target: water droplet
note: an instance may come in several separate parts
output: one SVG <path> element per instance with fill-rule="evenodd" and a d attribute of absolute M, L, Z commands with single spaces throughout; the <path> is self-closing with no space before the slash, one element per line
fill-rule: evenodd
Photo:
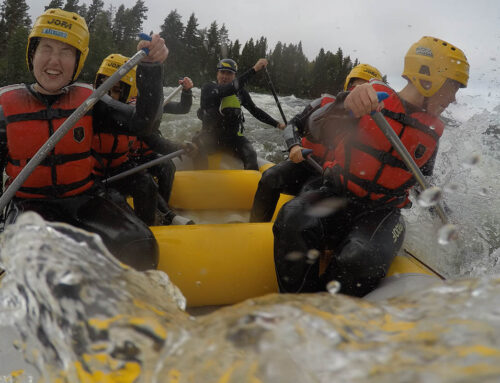
<path fill-rule="evenodd" d="M 488 189 L 483 187 L 483 188 L 480 189 L 479 194 L 482 196 L 487 196 L 488 194 Z"/>
<path fill-rule="evenodd" d="M 448 193 L 453 193 L 459 190 L 459 185 L 455 184 L 448 184 L 443 187 L 444 191 Z"/>
<path fill-rule="evenodd" d="M 327 198 L 329 199 L 324 199 L 313 205 L 311 207 L 307 212 L 308 215 L 315 217 L 325 217 L 344 207 L 346 203 L 344 199 L 334 198 Z"/>
<path fill-rule="evenodd" d="M 481 158 L 480 154 L 472 153 L 464 159 L 463 164 L 466 167 L 472 167 L 476 165 L 480 162 Z"/>
<path fill-rule="evenodd" d="M 433 186 L 428 188 L 421 193 L 420 194 L 417 199 L 419 205 L 423 207 L 428 207 L 436 205 L 441 199 L 442 197 L 442 189 L 436 186 Z"/>
<path fill-rule="evenodd" d="M 200 287 L 201 285 L 201 281 L 196 281 L 195 283 L 197 287 Z"/>
<path fill-rule="evenodd" d="M 435 130 L 435 128 L 432 124 L 429 128 L 432 130 Z"/>
<path fill-rule="evenodd" d="M 366 173 L 365 171 L 360 171 L 360 175 L 362 176 L 367 174 Z"/>
<path fill-rule="evenodd" d="M 320 257 L 320 251 L 319 251 L 316 249 L 310 249 L 307 253 L 306 255 L 307 259 L 313 263 Z"/>
<path fill-rule="evenodd" d="M 328 282 L 326 286 L 327 291 L 331 294 L 333 295 L 336 294 L 340 291 L 341 285 L 339 281 L 333 280 L 329 282 Z"/>
<path fill-rule="evenodd" d="M 452 224 L 446 224 L 439 229 L 438 234 L 438 243 L 442 245 L 446 245 L 453 241 L 457 240 L 458 238 L 458 229 L 456 225 Z"/>
<path fill-rule="evenodd" d="M 301 260 L 304 256 L 304 255 L 302 252 L 294 251 L 287 254 L 286 253 L 285 260 L 293 262 Z"/>

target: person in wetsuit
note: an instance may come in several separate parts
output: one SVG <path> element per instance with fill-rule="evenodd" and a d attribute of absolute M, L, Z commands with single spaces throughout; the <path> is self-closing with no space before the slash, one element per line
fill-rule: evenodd
<path fill-rule="evenodd" d="M 275 267 L 280 291 L 290 293 L 325 291 L 331 281 L 340 282 L 340 292 L 348 295 L 363 296 L 373 290 L 385 276 L 393 259 L 403 243 L 405 228 L 400 209 L 409 206 L 408 191 L 417 181 L 370 115 L 373 110 L 380 110 L 425 176 L 431 174 L 438 148 L 438 141 L 445 128 L 439 116 L 454 99 L 457 91 L 468 84 L 469 65 L 464 54 L 459 48 L 434 37 L 424 37 L 410 47 L 406 55 L 403 76 L 409 82 L 400 92 L 396 92 L 383 82 L 373 81 L 357 86 L 349 93 L 339 94 L 323 118 L 312 123 L 327 123 L 335 134 L 331 137 L 336 140 L 332 160 L 324 163 L 323 184 L 318 188 L 304 192 L 283 206 L 273 226 Z M 390 96 L 382 103 L 378 102 L 376 91 L 386 91 Z"/>
<path fill-rule="evenodd" d="M 250 217 L 250 222 L 267 222 L 271 220 L 281 193 L 297 195 L 306 184 L 321 178 L 317 171 L 302 157 L 302 149 L 308 149 L 314 150 L 311 155 L 314 160 L 321 165 L 331 156 L 334 142 L 330 140 L 325 140 L 325 136 L 328 132 L 323 130 L 317 123 L 314 131 L 309 129 L 309 121 L 319 118 L 328 108 L 328 104 L 335 101 L 336 97 L 326 94 L 310 103 L 303 111 L 292 118 L 284 131 L 285 143 L 289 152 L 289 159 L 267 169 L 262 175 L 256 191 Z M 366 82 L 373 78 L 382 80 L 382 74 L 374 67 L 367 64 L 359 64 L 352 69 L 346 78 L 344 91 L 351 90 L 356 86 Z M 321 142 L 328 142 L 327 146 Z"/>
<path fill-rule="evenodd" d="M 150 53 L 137 67 L 139 96 L 135 107 L 118 102 L 106 95 L 99 101 L 87 115 L 83 116 L 34 170 L 17 192 L 7 208 L 6 223 L 14 222 L 18 215 L 25 211 L 35 211 L 47 220 L 64 222 L 98 234 L 113 255 L 124 263 L 140 270 L 156 268 L 158 261 L 158 245 L 150 229 L 133 214 L 105 198 L 101 188 L 94 180 L 92 173 L 94 161 L 91 151 L 93 135 L 113 126 L 136 135 L 149 133 L 160 116 L 163 98 L 162 81 L 162 63 L 169 53 L 160 35 L 153 34 L 151 42 L 140 41 L 137 49 L 148 48 Z M 43 144 L 63 123 L 94 91 L 90 85 L 75 83 L 88 54 L 89 33 L 85 20 L 77 14 L 57 9 L 47 9 L 35 22 L 28 39 L 27 52 L 28 68 L 35 78 L 36 83 L 11 85 L 0 89 L 0 164 L 8 176 L 6 187 L 10 184 Z"/>
<path fill-rule="evenodd" d="M 255 105 L 248 92 L 244 87 L 255 74 L 267 66 L 267 59 L 261 59 L 249 70 L 237 77 L 237 63 L 231 59 L 223 59 L 217 65 L 217 81 L 205 84 L 201 89 L 200 106 L 198 116 L 202 121 L 202 130 L 193 140 L 199 150 L 194 162 L 197 168 L 205 170 L 208 166 L 207 155 L 219 150 L 227 150 L 243 161 L 244 169 L 258 170 L 257 155 L 251 143 L 243 134 L 243 124 L 244 120 L 241 106 L 245 107 L 252 115 L 260 121 L 282 130 L 286 125 L 277 121 Z"/>
<path fill-rule="evenodd" d="M 193 155 L 196 150 L 196 146 L 188 142 L 182 144 L 174 142 L 164 137 L 159 129 L 159 125 L 156 125 L 151 134 L 136 139 L 128 156 L 137 164 L 142 164 L 179 150 L 184 149 L 188 155 Z M 170 159 L 148 169 L 148 173 L 154 176 L 157 179 L 159 196 L 158 201 L 158 208 L 162 216 L 161 224 L 165 225 L 172 224 L 193 224 L 193 221 L 177 214 L 169 208 L 168 203 L 171 194 L 176 168 L 174 162 Z M 183 86 L 181 96 L 180 102 L 174 102 L 170 101 L 163 106 L 163 113 L 170 114 L 185 114 L 189 112 L 192 105 L 192 94 L 193 82 L 189 77 L 185 77 L 178 83 Z"/>

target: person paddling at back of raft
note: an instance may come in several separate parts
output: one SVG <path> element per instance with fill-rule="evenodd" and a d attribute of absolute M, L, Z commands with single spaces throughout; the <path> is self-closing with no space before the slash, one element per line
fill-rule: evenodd
<path fill-rule="evenodd" d="M 327 94 L 310 103 L 305 109 L 291 120 L 284 131 L 285 143 L 289 152 L 289 159 L 269 168 L 263 173 L 258 185 L 253 204 L 250 217 L 250 222 L 266 222 L 271 221 L 281 193 L 297 195 L 304 186 L 314 180 L 320 178 L 317 171 L 301 156 L 304 148 L 313 150 L 312 157 L 315 161 L 322 165 L 325 161 L 330 160 L 333 153 L 334 143 L 329 141 L 327 146 L 322 144 L 321 140 L 325 138 L 326 131 L 315 123 L 315 130 L 310 130 L 308 120 L 318 118 L 328 109 L 327 105 L 335 101 L 335 97 Z M 351 70 L 345 81 L 344 91 L 350 90 L 357 85 L 367 82 L 373 78 L 382 80 L 382 75 L 376 68 L 367 64 L 359 64 Z"/>
<path fill-rule="evenodd" d="M 438 117 L 455 98 L 457 91 L 468 84 L 469 65 L 463 52 L 458 48 L 442 40 L 432 37 L 424 37 L 411 47 L 405 57 L 403 76 L 409 83 L 398 93 L 384 83 L 375 81 L 357 86 L 348 94 L 337 96 L 335 103 L 331 104 L 324 120 L 340 133 L 343 138 L 335 145 L 333 160 L 324 163 L 323 184 L 320 188 L 303 193 L 286 204 L 280 211 L 273 227 L 275 267 L 280 291 L 291 293 L 325 291 L 331 281 L 340 282 L 340 292 L 348 295 L 363 296 L 373 290 L 385 276 L 394 257 L 403 243 L 405 228 L 400 209 L 409 206 L 408 191 L 417 181 L 368 113 L 379 109 L 425 176 L 431 174 L 444 125 Z M 382 103 L 378 102 L 377 91 L 387 92 L 390 96 Z M 331 255 L 329 263 L 324 255 Z"/>
<path fill-rule="evenodd" d="M 91 153 L 93 135 L 102 131 L 106 127 L 117 125 L 135 135 L 150 132 L 153 128 L 163 101 L 162 79 L 162 63 L 168 55 L 168 50 L 159 35 L 153 34 L 150 42 L 140 41 L 137 49 L 148 48 L 150 53 L 137 67 L 139 96 L 135 107 L 118 102 L 106 95 L 59 141 L 41 164 L 35 168 L 7 207 L 6 223 L 12 223 L 23 211 L 35 211 L 47 220 L 64 222 L 98 234 L 114 256 L 124 263 L 141 270 L 156 268 L 158 261 L 158 245 L 150 229 L 133 214 L 103 197 L 102 189 L 94 181 L 92 174 L 94 160 Z M 59 128 L 72 112 L 92 94 L 92 86 L 75 82 L 82 69 L 88 53 L 89 33 L 85 20 L 77 14 L 57 9 L 47 9 L 35 22 L 28 39 L 27 56 L 28 69 L 35 78 L 35 83 L 12 85 L 0 89 L 0 162 L 5 168 L 8 178 L 7 187 L 50 136 Z"/>
<path fill-rule="evenodd" d="M 268 63 L 266 59 L 259 59 L 253 67 L 236 78 L 237 64 L 233 59 L 222 59 L 217 66 L 217 81 L 205 84 L 201 89 L 200 106 L 198 116 L 202 121 L 202 130 L 193 140 L 200 150 L 195 160 L 195 166 L 200 169 L 205 169 L 209 166 L 207 156 L 217 150 L 228 150 L 243 161 L 244 169 L 258 170 L 257 155 L 251 143 L 243 134 L 243 124 L 244 120 L 241 107 L 245 107 L 252 115 L 260 121 L 283 130 L 285 125 L 277 121 L 255 105 L 248 92 L 244 87 L 255 74 L 266 67 Z"/>

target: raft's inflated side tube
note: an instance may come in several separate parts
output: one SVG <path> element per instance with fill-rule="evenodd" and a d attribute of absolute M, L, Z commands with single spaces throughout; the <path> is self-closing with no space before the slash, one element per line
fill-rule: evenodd
<path fill-rule="evenodd" d="M 171 197 L 168 204 L 174 209 L 193 210 L 250 210 L 252 205 L 256 189 L 261 176 L 261 172 L 250 170 L 202 170 L 198 171 L 176 171 Z"/>
<path fill-rule="evenodd" d="M 160 256 L 159 269 L 167 273 L 174 284 L 178 286 L 186 298 L 188 307 L 231 304 L 255 297 L 278 291 L 274 267 L 272 223 L 237 223 L 235 224 L 217 224 L 158 227 L 150 227 L 160 246 Z"/>

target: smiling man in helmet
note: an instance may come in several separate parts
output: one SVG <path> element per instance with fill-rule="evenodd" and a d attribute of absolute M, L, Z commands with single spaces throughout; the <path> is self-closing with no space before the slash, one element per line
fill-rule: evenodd
<path fill-rule="evenodd" d="M 267 169 L 262 175 L 255 195 L 250 217 L 250 222 L 267 222 L 271 220 L 281 193 L 297 195 L 305 185 L 320 177 L 317 172 L 302 156 L 302 149 L 312 149 L 312 158 L 321 165 L 331 157 L 334 146 L 332 140 L 327 145 L 323 145 L 324 136 L 327 132 L 316 125 L 314 130 L 309 130 L 309 120 L 320 118 L 328 108 L 327 105 L 335 101 L 335 97 L 325 94 L 310 103 L 303 111 L 292 118 L 284 131 L 284 137 L 289 153 L 289 159 Z M 356 86 L 367 82 L 372 79 L 382 80 L 382 74 L 374 67 L 367 64 L 359 64 L 352 69 L 346 78 L 344 91 L 351 90 Z"/>
<path fill-rule="evenodd" d="M 59 141 L 41 164 L 35 168 L 16 194 L 7 210 L 7 223 L 13 222 L 21 212 L 30 210 L 38 212 L 47 220 L 65 222 L 99 234 L 110 251 L 122 261 L 139 269 L 155 268 L 157 264 L 158 252 L 157 244 L 150 230 L 135 216 L 102 197 L 101 193 L 92 176 L 93 159 L 91 153 L 92 136 L 106 127 L 114 126 L 134 134 L 146 134 L 151 131 L 160 113 L 163 96 L 161 82 L 161 64 L 169 54 L 163 40 L 157 35 L 153 35 L 151 42 L 141 41 L 137 48 L 149 47 L 149 54 L 138 67 L 142 80 L 138 87 L 144 96 L 138 98 L 136 107 L 119 103 L 107 95 L 97 102 L 91 112 L 77 121 L 71 130 Z M 28 39 L 27 52 L 28 69 L 34 75 L 35 83 L 12 85 L 0 89 L 0 161 L 8 175 L 7 186 L 14 179 L 38 150 L 63 123 L 92 93 L 92 87 L 75 82 L 82 69 L 88 53 L 89 33 L 84 19 L 77 14 L 57 9 L 49 9 L 37 18 Z"/>
<path fill-rule="evenodd" d="M 222 59 L 217 66 L 217 82 L 206 83 L 201 89 L 200 104 L 198 116 L 202 121 L 202 131 L 193 141 L 199 146 L 199 154 L 195 160 L 196 166 L 203 169 L 208 167 L 207 155 L 219 150 L 228 150 L 242 160 L 245 169 L 258 170 L 257 155 L 251 143 L 243 134 L 243 115 L 242 106 L 246 108 L 252 115 L 260 121 L 283 130 L 285 125 L 277 121 L 255 105 L 248 92 L 244 88 L 247 82 L 259 71 L 266 67 L 268 63 L 266 59 L 259 59 L 255 65 L 237 78 L 237 63 L 231 59 Z"/>
<path fill-rule="evenodd" d="M 375 81 L 357 86 L 346 96 L 340 97 L 330 106 L 329 121 L 333 128 L 343 129 L 347 125 L 347 133 L 335 147 L 333 159 L 324 164 L 324 182 L 319 189 L 303 193 L 282 208 L 273 227 L 275 238 L 275 266 L 281 292 L 323 291 L 330 281 L 340 281 L 342 293 L 361 297 L 374 289 L 386 274 L 395 255 L 403 243 L 405 228 L 400 209 L 405 206 L 409 207 L 408 191 L 417 182 L 388 140 L 368 114 L 379 108 L 425 176 L 431 174 L 438 148 L 438 142 L 444 128 L 439 116 L 454 99 L 457 91 L 468 84 L 469 65 L 463 52 L 453 45 L 434 37 L 424 37 L 410 47 L 405 59 L 403 76 L 409 83 L 398 93 L 383 83 Z M 328 265 L 320 270 L 320 259 L 304 256 L 313 249 L 332 255 Z M 378 101 L 376 91 L 388 92 L 389 96 L 382 105 Z M 305 254 L 302 258 L 286 256 L 292 252 Z M 350 126 L 349 119 L 354 119 L 356 125 Z M 321 205 L 323 209 L 310 209 Z"/>

